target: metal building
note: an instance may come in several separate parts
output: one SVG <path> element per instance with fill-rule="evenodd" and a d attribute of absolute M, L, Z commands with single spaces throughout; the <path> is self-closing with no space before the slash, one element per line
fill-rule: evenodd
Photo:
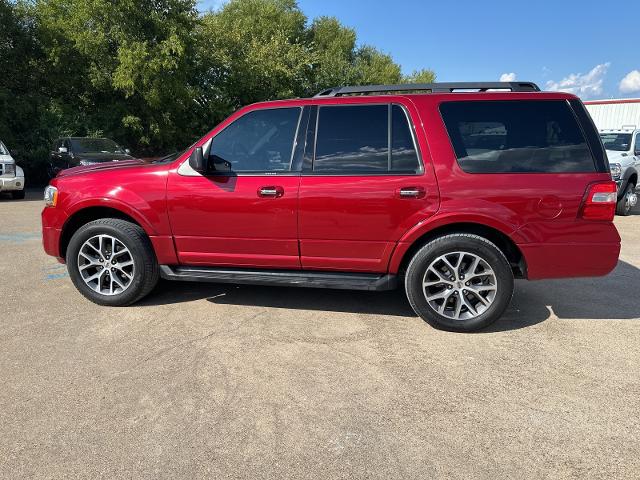
<path fill-rule="evenodd" d="M 640 99 L 614 99 L 610 100 L 606 100 L 588 101 L 584 102 L 598 129 L 633 129 L 640 128 Z"/>

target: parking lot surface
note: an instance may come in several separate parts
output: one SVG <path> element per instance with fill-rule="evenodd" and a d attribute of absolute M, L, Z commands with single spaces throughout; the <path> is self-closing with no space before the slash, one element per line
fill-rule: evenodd
<path fill-rule="evenodd" d="M 162 282 L 148 298 L 129 308 L 102 308 L 84 299 L 72 286 L 65 267 L 43 253 L 40 241 L 41 192 L 32 191 L 24 202 L 0 198 L 0 478 L 421 478 L 639 478 L 640 467 L 640 208 L 630 217 L 615 217 L 624 244 L 618 268 L 606 278 L 516 283 L 516 293 L 506 316 L 487 330 L 471 335 L 437 331 L 412 313 L 402 291 L 381 293 Z"/>

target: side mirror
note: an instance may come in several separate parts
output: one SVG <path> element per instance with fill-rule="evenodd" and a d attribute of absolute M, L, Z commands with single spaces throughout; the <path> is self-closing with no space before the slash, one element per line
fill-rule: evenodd
<path fill-rule="evenodd" d="M 58 150 L 59 153 L 68 153 L 68 148 L 66 147 L 59 147 Z"/>
<path fill-rule="evenodd" d="M 202 147 L 196 147 L 191 154 L 189 158 L 189 164 L 191 168 L 197 172 L 202 173 L 206 171 L 204 158 L 203 151 Z"/>

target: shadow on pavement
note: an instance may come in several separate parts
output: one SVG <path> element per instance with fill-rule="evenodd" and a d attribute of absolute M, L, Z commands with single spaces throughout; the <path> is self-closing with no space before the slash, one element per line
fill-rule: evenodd
<path fill-rule="evenodd" d="M 510 307 L 501 319 L 480 333 L 486 333 L 524 328 L 544 321 L 554 314 L 561 319 L 584 319 L 619 320 L 638 319 L 640 315 L 640 302 L 629 293 L 640 284 L 640 269 L 621 260 L 614 271 L 606 277 L 537 281 L 516 281 L 516 291 Z M 169 282 L 162 281 L 150 296 L 137 304 L 143 306 L 179 303 L 204 299 L 213 304 L 324 311 L 407 317 L 416 316 L 409 305 L 402 289 L 388 292 L 372 292 L 236 285 Z"/>
<path fill-rule="evenodd" d="M 25 199 L 13 199 L 10 192 L 4 192 L 0 193 L 0 202 L 11 202 L 18 203 L 39 201 L 43 201 L 43 196 L 44 188 L 28 188 L 25 193 Z"/>
<path fill-rule="evenodd" d="M 301 310 L 312 310 L 332 312 L 357 313 L 398 316 L 415 316 L 402 290 L 379 292 L 372 292 L 307 288 L 277 287 L 223 284 L 189 283 L 162 281 L 151 295 L 135 305 L 153 305 L 170 304 L 205 299 L 213 304 L 262 307 Z"/>

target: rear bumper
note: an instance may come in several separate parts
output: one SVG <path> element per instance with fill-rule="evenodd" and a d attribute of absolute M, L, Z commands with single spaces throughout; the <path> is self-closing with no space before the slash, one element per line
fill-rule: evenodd
<path fill-rule="evenodd" d="M 18 191 L 23 190 L 25 185 L 23 176 L 17 176 L 13 177 L 0 177 L 0 192 L 8 191 L 9 192 L 14 191 Z"/>
<path fill-rule="evenodd" d="M 530 244 L 518 245 L 525 258 L 527 269 L 527 278 L 531 280 L 558 278 L 581 277 L 594 277 L 607 275 L 616 267 L 620 251 L 620 242 L 616 243 L 580 244 Z"/>

